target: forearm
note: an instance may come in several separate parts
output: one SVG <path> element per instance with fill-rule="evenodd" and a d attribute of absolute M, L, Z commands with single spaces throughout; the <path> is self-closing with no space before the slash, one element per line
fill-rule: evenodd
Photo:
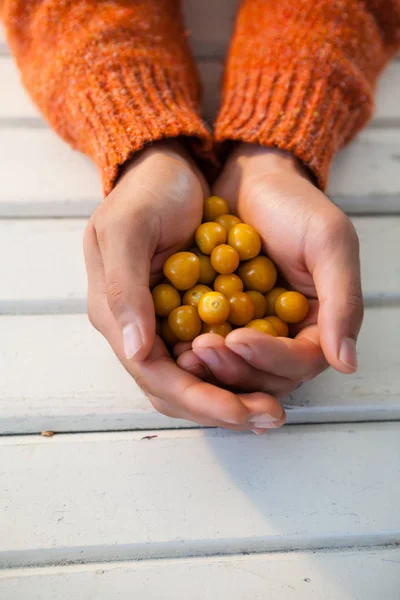
<path fill-rule="evenodd" d="M 76 148 L 93 158 L 101 170 L 106 194 L 111 189 L 121 166 L 136 151 L 149 142 L 159 139 L 188 136 L 205 152 L 211 147 L 210 136 L 198 115 L 199 87 L 197 74 L 186 39 L 178 0 L 134 0 L 129 3 L 122 0 L 111 0 L 105 3 L 94 0 L 67 1 L 63 0 L 3 0 L 2 14 L 9 40 L 26 87 L 46 118 L 58 133 Z"/>
<path fill-rule="evenodd" d="M 330 0 L 244 0 L 239 11 L 225 74 L 222 105 L 216 124 L 216 141 L 236 140 L 281 148 L 294 154 L 313 172 L 321 188 L 325 187 L 329 166 L 336 151 L 354 136 L 370 117 L 373 107 L 373 92 L 377 76 L 388 60 L 400 45 L 400 0 L 373 0 L 364 2 L 353 0 L 334 2 Z"/>

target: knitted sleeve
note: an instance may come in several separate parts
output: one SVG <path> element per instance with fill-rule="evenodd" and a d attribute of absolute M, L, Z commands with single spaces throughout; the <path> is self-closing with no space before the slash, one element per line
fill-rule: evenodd
<path fill-rule="evenodd" d="M 320 187 L 325 188 L 330 163 L 336 151 L 353 137 L 372 114 L 374 88 L 377 77 L 384 65 L 400 45 L 400 0 L 244 0 L 239 11 L 225 71 L 222 104 L 216 121 L 215 136 L 218 142 L 234 140 L 276 147 L 293 153 L 313 172 Z"/>
<path fill-rule="evenodd" d="M 55 130 L 74 147 L 89 155 L 97 163 L 102 175 L 105 194 L 110 191 L 118 174 L 119 168 L 131 155 L 146 143 L 164 138 L 186 136 L 199 153 L 207 153 L 211 146 L 211 136 L 198 115 L 199 91 L 197 72 L 188 47 L 178 0 L 0 0 L 0 6 L 9 42 L 21 72 L 23 81 L 31 96 Z"/>

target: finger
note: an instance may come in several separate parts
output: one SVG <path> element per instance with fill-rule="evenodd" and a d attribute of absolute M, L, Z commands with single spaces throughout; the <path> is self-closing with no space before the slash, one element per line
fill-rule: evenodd
<path fill-rule="evenodd" d="M 122 213 L 107 223 L 107 219 L 101 213 L 97 225 L 95 220 L 96 235 L 104 266 L 105 288 L 108 304 L 122 335 L 125 355 L 127 359 L 143 360 L 148 354 L 153 344 L 155 333 L 155 317 L 151 293 L 149 287 L 151 259 L 155 249 L 155 243 L 145 221 L 133 215 L 128 218 Z"/>
<path fill-rule="evenodd" d="M 124 354 L 122 340 L 105 296 L 95 289 L 96 300 L 93 304 L 93 320 L 105 336 L 122 364 L 153 402 L 156 398 L 163 398 L 163 407 L 168 406 L 168 413 L 155 404 L 155 408 L 168 415 L 207 425 L 225 426 L 254 427 L 253 419 L 260 420 L 265 428 L 274 428 L 283 425 L 286 417 L 283 408 L 273 396 L 266 394 L 236 394 L 202 381 L 193 375 L 182 370 L 171 358 L 161 339 L 157 336 L 148 358 L 140 362 L 136 362 L 126 359 Z"/>
<path fill-rule="evenodd" d="M 262 428 L 257 428 L 255 424 L 251 422 L 245 425 L 236 425 L 230 424 L 216 420 L 205 418 L 200 420 L 199 424 L 208 427 L 218 427 L 235 431 L 252 431 L 258 435 L 264 433 L 269 429 L 273 429 L 281 427 L 286 421 L 286 414 L 283 414 L 282 418 L 274 423 L 270 423 Z M 159 412 L 171 418 L 184 418 L 178 414 L 177 414 L 173 407 L 160 398 L 152 397 L 151 401 L 154 407 L 156 407 Z M 262 422 L 262 417 L 258 416 L 253 418 L 258 421 Z M 191 418 L 185 420 L 190 420 Z"/>
<path fill-rule="evenodd" d="M 253 415 L 254 409 L 256 414 L 261 413 L 269 416 L 270 421 L 276 421 L 281 419 L 283 410 L 276 398 L 267 394 L 235 394 L 202 381 L 188 372 L 182 370 L 170 357 L 165 354 L 161 341 L 156 339 L 154 346 L 148 359 L 141 362 L 137 365 L 142 385 L 149 394 L 158 397 L 180 409 L 181 414 L 191 415 L 191 419 L 197 422 L 204 417 L 235 425 L 245 425 Z M 251 395 L 251 409 L 247 406 Z"/>
<path fill-rule="evenodd" d="M 199 378 L 205 380 L 210 380 L 210 376 L 211 374 L 209 370 L 201 360 L 192 350 L 189 350 L 180 354 L 177 359 L 177 363 L 179 367 L 195 375 Z"/>
<path fill-rule="evenodd" d="M 338 224 L 338 231 L 319 256 L 311 271 L 313 276 L 319 301 L 319 311 L 318 320 L 321 336 L 321 344 L 326 357 L 331 366 L 343 373 L 353 373 L 357 368 L 356 342 L 363 318 L 363 304 L 360 273 L 359 245 L 357 236 L 351 223 L 345 217 Z"/>
<path fill-rule="evenodd" d="M 298 382 L 308 380 L 313 378 L 328 366 L 319 343 L 318 327 L 314 325 L 305 329 L 294 339 L 273 337 L 248 328 L 238 329 L 228 334 L 225 340 L 226 345 L 233 351 L 257 369 Z"/>
<path fill-rule="evenodd" d="M 177 342 L 173 348 L 173 353 L 176 358 L 177 358 L 182 354 L 192 349 L 192 342 Z"/>
<path fill-rule="evenodd" d="M 269 393 L 279 397 L 283 397 L 287 395 L 295 389 L 298 382 L 274 375 L 257 369 L 252 366 L 246 361 L 227 347 L 222 337 L 214 334 L 207 334 L 196 338 L 193 343 L 193 351 L 200 361 L 206 365 L 219 382 L 234 389 L 242 389 L 248 391 L 261 391 Z"/>

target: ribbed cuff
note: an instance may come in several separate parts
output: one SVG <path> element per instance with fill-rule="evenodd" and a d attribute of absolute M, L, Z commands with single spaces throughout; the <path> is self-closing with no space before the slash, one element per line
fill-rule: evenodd
<path fill-rule="evenodd" d="M 72 134 L 70 141 L 80 150 L 91 156 L 100 169 L 105 195 L 110 192 L 118 176 L 120 167 L 145 145 L 158 140 L 183 136 L 187 138 L 189 148 L 197 158 L 215 164 L 216 160 L 212 151 L 212 135 L 199 116 L 197 109 L 197 101 L 198 91 L 194 82 L 189 81 L 174 67 L 151 64 L 146 58 L 136 58 L 129 60 L 119 60 L 107 65 L 102 60 L 98 63 L 79 63 L 80 73 L 76 73 L 76 81 L 81 82 L 83 77 L 84 85 L 68 81 L 68 98 L 71 104 L 67 108 L 71 121 L 69 127 Z"/>
<path fill-rule="evenodd" d="M 314 175 L 319 188 L 325 189 L 330 165 L 335 153 L 362 125 L 368 117 L 372 109 L 371 96 L 369 89 L 361 90 L 359 79 L 348 77 L 346 81 L 333 81 L 329 74 L 321 78 L 321 68 L 303 62 L 281 68 L 275 65 L 267 65 L 259 69 L 236 68 L 230 64 L 225 75 L 223 102 L 215 124 L 215 141 L 220 142 L 232 140 L 278 148 L 294 154 Z M 348 92 L 350 87 L 357 87 L 358 106 L 351 106 L 352 94 Z"/>

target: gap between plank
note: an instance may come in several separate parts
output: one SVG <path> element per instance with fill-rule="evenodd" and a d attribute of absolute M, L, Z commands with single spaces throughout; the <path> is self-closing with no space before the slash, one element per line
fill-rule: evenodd
<path fill-rule="evenodd" d="M 66 566 L 62 565 L 58 566 L 34 567 L 17 567 L 17 572 L 13 569 L 0 570 L 0 580 L 4 580 L 9 578 L 31 576 L 36 574 L 43 575 L 54 575 L 81 571 L 83 567 L 88 572 L 104 569 L 106 570 L 126 567 L 128 563 L 136 566 L 140 563 L 147 567 L 156 566 L 160 564 L 159 560 L 148 559 L 140 561 L 115 561 L 111 564 L 108 562 L 100 562 L 72 564 Z M 277 552 L 271 553 L 241 554 L 234 554 L 226 556 L 216 556 L 212 555 L 205 557 L 194 557 L 193 561 L 198 565 L 203 564 L 209 565 L 210 561 L 214 560 L 221 564 L 225 563 L 230 564 L 234 560 L 239 560 L 244 563 L 251 562 L 255 559 L 268 560 L 272 553 L 276 558 L 281 553 L 284 557 L 288 554 L 298 554 L 306 557 L 310 555 L 308 551 L 300 552 L 293 551 L 282 553 Z M 385 545 L 372 547 L 338 548 L 333 548 L 329 550 L 329 556 L 336 555 L 350 557 L 364 553 L 392 551 L 397 552 L 398 545 Z M 176 566 L 186 561 L 186 557 L 181 558 L 169 558 L 163 559 L 163 566 Z M 322 555 L 326 554 L 325 549 L 319 549 L 312 552 L 313 555 Z"/>
<path fill-rule="evenodd" d="M 327 534 L 316 536 L 306 536 L 286 535 L 263 538 L 244 538 L 217 540 L 179 540 L 165 542 L 95 546 L 79 546 L 68 548 L 33 549 L 22 551 L 8 551 L 0 553 L 0 569 L 44 567 L 104 562 L 121 562 L 142 560 L 192 558 L 213 556 L 217 557 L 282 552 L 299 552 L 338 549 L 395 547 L 400 545 L 400 530 L 355 534 Z"/>
<path fill-rule="evenodd" d="M 33 300 L 20 300 L 16 299 L 8 300 L 0 300 L 0 316 L 45 315 L 72 314 L 86 314 L 87 310 L 86 298 L 73 298 L 47 299 L 46 298 Z M 400 292 L 390 295 L 364 295 L 364 308 L 391 307 L 400 306 Z"/>
<path fill-rule="evenodd" d="M 145 441 L 147 436 L 158 436 L 167 432 L 178 433 L 185 432 L 220 431 L 218 427 L 204 426 L 178 419 L 171 419 L 171 423 L 158 424 L 150 422 L 151 413 L 142 415 L 142 426 L 137 413 L 121 413 L 115 416 L 97 417 L 90 412 L 85 415 L 68 415 L 62 414 L 55 416 L 25 416 L 5 418 L 0 418 L 0 444 L 6 440 L 14 440 L 18 438 L 27 438 L 24 443 L 31 441 L 36 444 L 42 431 L 51 431 L 54 435 L 52 441 L 44 440 L 44 444 L 58 442 L 62 436 L 118 434 L 140 434 L 140 441 Z M 317 407 L 298 404 L 287 405 L 283 402 L 288 420 L 284 427 L 315 425 L 350 425 L 388 423 L 400 422 L 400 407 L 375 405 L 339 407 L 334 404 L 328 407 Z M 14 424 L 18 422 L 19 427 Z"/>

